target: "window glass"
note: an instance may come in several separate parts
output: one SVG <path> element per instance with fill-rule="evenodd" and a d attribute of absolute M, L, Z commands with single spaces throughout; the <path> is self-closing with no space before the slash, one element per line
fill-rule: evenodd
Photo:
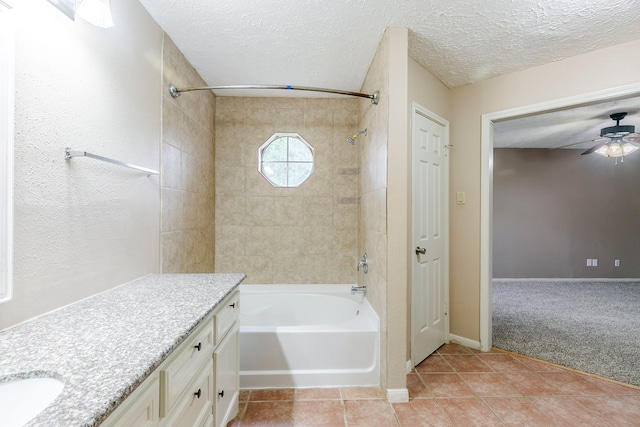
<path fill-rule="evenodd" d="M 273 186 L 280 187 L 298 187 L 313 173 L 313 148 L 298 134 L 294 134 L 276 133 L 259 148 L 259 165 L 258 170 Z"/>
<path fill-rule="evenodd" d="M 312 163 L 289 163 L 288 168 L 288 187 L 297 187 L 301 184 L 311 175 L 312 169 Z"/>
<path fill-rule="evenodd" d="M 288 138 L 284 137 L 277 139 L 273 141 L 264 149 L 263 154 L 263 161 L 267 162 L 282 161 L 287 161 L 287 146 Z"/>
<path fill-rule="evenodd" d="M 288 161 L 296 161 L 313 162 L 313 155 L 308 145 L 299 139 L 288 137 L 289 145 Z"/>

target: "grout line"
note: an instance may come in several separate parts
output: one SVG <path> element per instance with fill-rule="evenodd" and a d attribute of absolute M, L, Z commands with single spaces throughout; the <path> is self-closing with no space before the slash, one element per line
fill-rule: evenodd
<path fill-rule="evenodd" d="M 530 360 L 541 363 L 546 365 L 586 376 L 613 383 L 619 385 L 629 387 L 633 389 L 640 390 L 640 386 L 633 385 L 609 378 L 604 377 L 594 374 L 567 367 L 550 362 L 525 355 L 506 350 L 500 349 L 496 347 L 491 348 L 493 351 L 494 349 L 516 357 Z M 535 372 L 552 372 L 550 371 L 532 371 Z"/>

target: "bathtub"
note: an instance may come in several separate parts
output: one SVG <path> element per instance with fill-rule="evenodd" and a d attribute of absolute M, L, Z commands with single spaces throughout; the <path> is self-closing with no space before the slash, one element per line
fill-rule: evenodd
<path fill-rule="evenodd" d="M 366 298 L 361 295 L 351 296 L 351 285 L 240 285 L 240 389 L 336 387 L 379 385 L 379 319 Z"/>

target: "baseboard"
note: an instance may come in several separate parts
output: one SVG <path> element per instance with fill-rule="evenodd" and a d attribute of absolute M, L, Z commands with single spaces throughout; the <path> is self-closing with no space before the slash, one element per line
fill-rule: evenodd
<path fill-rule="evenodd" d="M 407 387 L 402 389 L 386 389 L 386 398 L 389 403 L 404 403 L 409 402 L 409 393 Z"/>
<path fill-rule="evenodd" d="M 406 365 L 406 373 L 410 373 L 413 369 L 413 362 L 411 360 L 407 360 Z"/>
<path fill-rule="evenodd" d="M 640 283 L 640 278 L 495 278 L 491 281 L 500 283 L 501 282 L 636 282 Z"/>
<path fill-rule="evenodd" d="M 453 334 L 449 334 L 449 340 L 450 342 L 459 344 L 469 348 L 479 350 L 481 349 L 481 345 L 479 341 L 472 340 L 464 337 L 458 336 Z"/>

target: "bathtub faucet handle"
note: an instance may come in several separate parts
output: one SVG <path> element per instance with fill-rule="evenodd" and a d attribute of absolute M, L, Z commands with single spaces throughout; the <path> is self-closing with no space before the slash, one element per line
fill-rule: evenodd
<path fill-rule="evenodd" d="M 365 274 L 369 273 L 368 272 L 368 258 L 366 253 L 364 253 L 363 258 L 360 260 L 359 261 L 357 265 L 357 271 L 359 271 L 361 267 L 362 267 Z"/>

